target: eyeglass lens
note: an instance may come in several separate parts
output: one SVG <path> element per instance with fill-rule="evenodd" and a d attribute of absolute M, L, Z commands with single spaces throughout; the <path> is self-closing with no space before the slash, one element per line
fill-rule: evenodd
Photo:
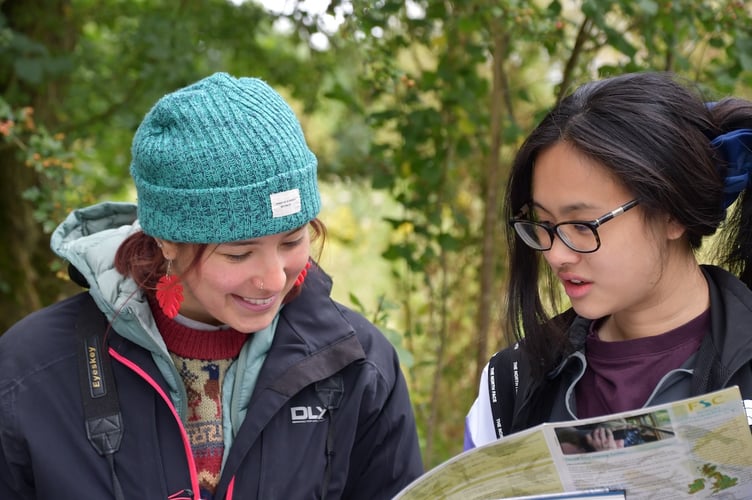
<path fill-rule="evenodd" d="M 570 223 L 560 224 L 557 228 L 557 232 L 561 239 L 572 249 L 578 251 L 590 251 L 594 250 L 598 247 L 598 243 L 596 236 L 591 227 L 583 224 Z"/>
<path fill-rule="evenodd" d="M 595 250 L 598 246 L 598 241 L 593 231 L 589 226 L 578 223 L 564 223 L 556 226 L 556 232 L 565 244 L 573 250 L 587 252 Z M 539 250 L 547 250 L 551 248 L 553 241 L 553 233 L 554 229 L 543 224 L 530 222 L 517 221 L 514 225 L 516 231 L 526 244 L 532 248 Z"/>

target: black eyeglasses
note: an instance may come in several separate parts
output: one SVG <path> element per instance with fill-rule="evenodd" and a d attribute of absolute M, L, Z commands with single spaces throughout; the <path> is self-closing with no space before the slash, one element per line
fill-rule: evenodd
<path fill-rule="evenodd" d="M 600 239 L 597 231 L 598 227 L 638 205 L 638 200 L 633 200 L 592 221 L 565 221 L 555 225 L 523 219 L 513 219 L 509 222 L 523 242 L 531 248 L 540 251 L 546 251 L 552 248 L 554 237 L 556 234 L 566 246 L 572 250 L 581 253 L 591 253 L 597 251 L 601 245 Z"/>

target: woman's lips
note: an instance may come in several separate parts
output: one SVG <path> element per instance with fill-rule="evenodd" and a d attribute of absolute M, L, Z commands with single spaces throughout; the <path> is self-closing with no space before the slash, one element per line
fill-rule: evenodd
<path fill-rule="evenodd" d="M 234 295 L 236 302 L 245 309 L 255 312 L 264 312 L 273 307 L 277 296 L 275 295 L 269 297 L 263 298 L 241 297 L 243 296 Z"/>
<path fill-rule="evenodd" d="M 566 293 L 571 299 L 578 299 L 584 297 L 589 292 L 593 285 L 592 283 L 576 277 L 566 277 L 560 276 Z"/>

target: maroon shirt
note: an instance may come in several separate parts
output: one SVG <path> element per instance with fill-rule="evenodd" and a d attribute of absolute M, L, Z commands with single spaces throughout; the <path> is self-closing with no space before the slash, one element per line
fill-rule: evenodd
<path fill-rule="evenodd" d="M 710 330 L 710 310 L 707 311 L 680 327 L 659 335 L 631 340 L 609 342 L 601 341 L 597 334 L 598 321 L 593 322 L 586 341 L 586 349 L 587 369 L 576 387 L 577 415 L 579 419 L 610 414 L 643 407 L 662 377 L 672 370 L 679 368 L 691 355 L 697 351 L 703 338 Z"/>

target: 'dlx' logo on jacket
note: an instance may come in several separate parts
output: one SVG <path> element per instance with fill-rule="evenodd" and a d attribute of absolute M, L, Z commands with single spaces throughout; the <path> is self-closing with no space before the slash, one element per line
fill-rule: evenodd
<path fill-rule="evenodd" d="M 316 423 L 325 420 L 326 408 L 322 408 L 321 406 L 296 406 L 291 408 L 291 420 L 293 424 L 306 423 Z"/>

